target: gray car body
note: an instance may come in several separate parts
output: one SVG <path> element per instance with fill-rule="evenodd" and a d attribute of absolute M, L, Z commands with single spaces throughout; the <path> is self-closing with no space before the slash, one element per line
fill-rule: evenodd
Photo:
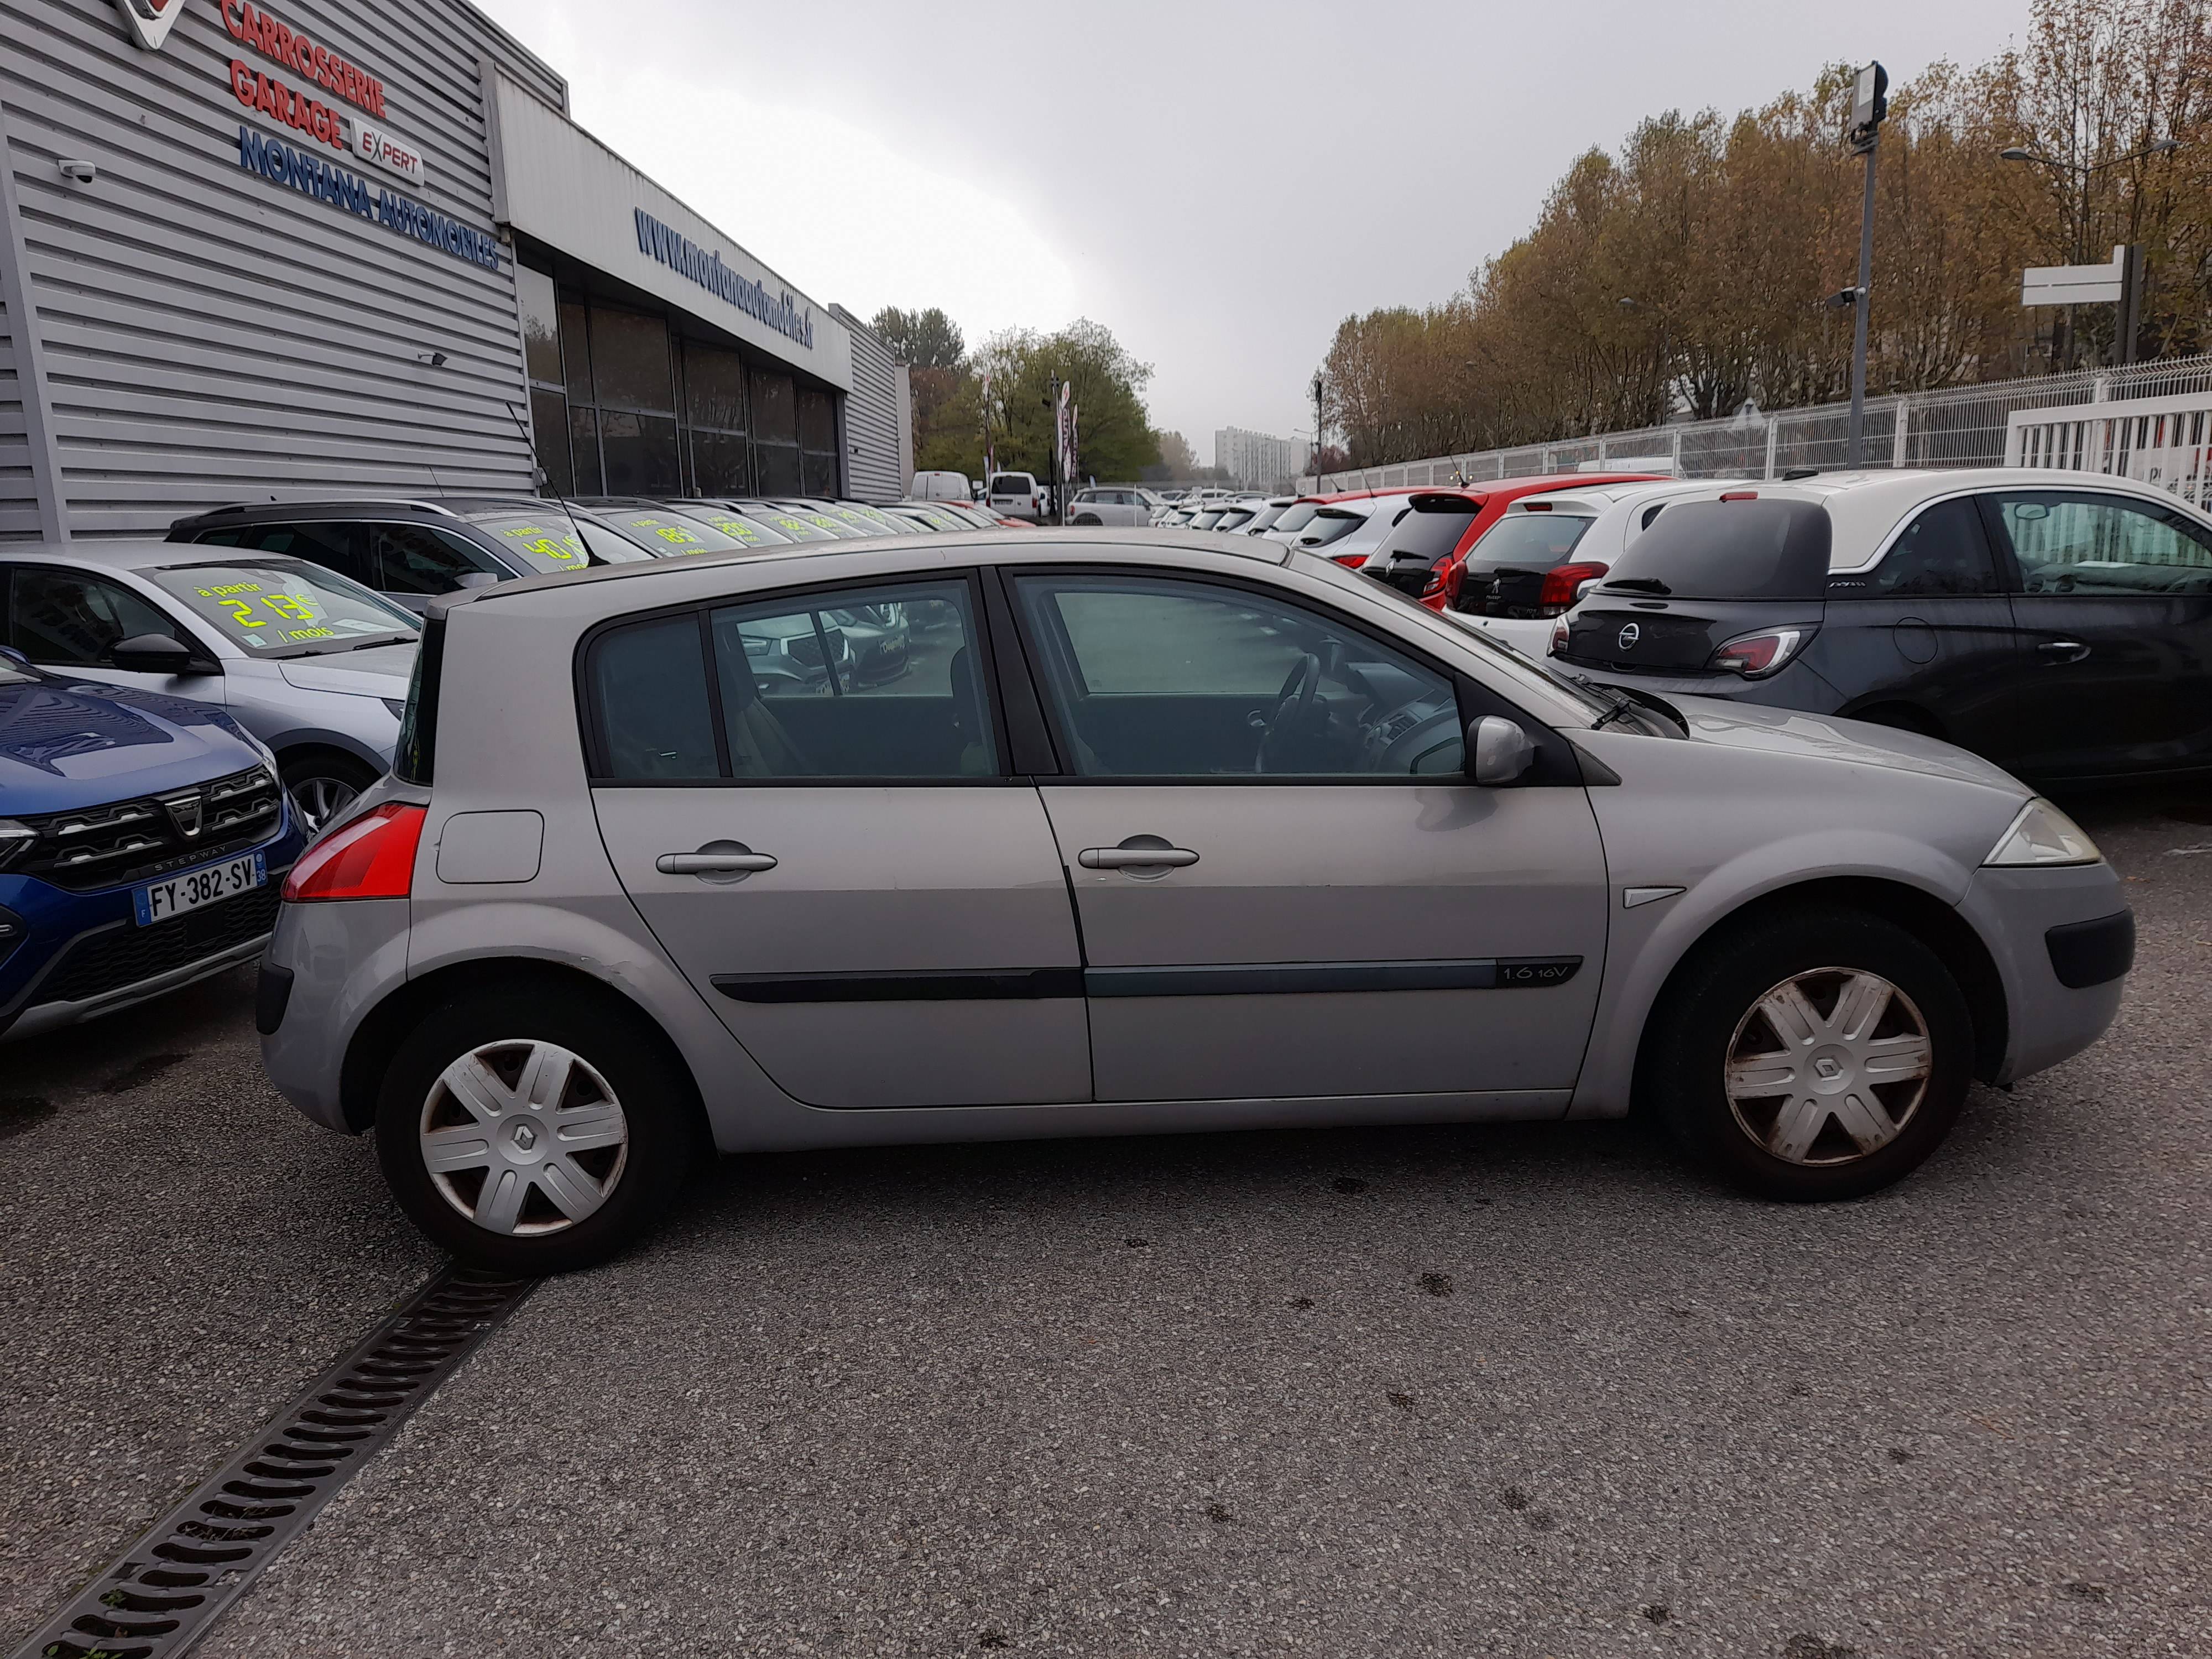
<path fill-rule="evenodd" d="M 27 544 L 0 547 L 0 571 L 15 565 L 80 570 L 106 578 L 128 589 L 172 621 L 177 638 L 218 664 L 220 673 L 175 675 L 125 672 L 105 666 L 70 666 L 71 677 L 196 700 L 223 708 L 288 765 L 295 755 L 318 750 L 335 750 L 381 773 L 391 765 L 399 721 L 392 704 L 404 701 L 417 647 L 411 641 L 366 650 L 275 659 L 254 658 L 204 624 L 144 573 L 149 570 L 204 562 L 267 562 L 281 556 L 190 544 L 131 541 L 56 544 Z M 303 561 L 292 560 L 323 581 L 345 583 L 347 579 Z"/>
<path fill-rule="evenodd" d="M 1628 1109 L 1638 1051 L 1656 1000 L 1687 951 L 1744 906 L 1813 884 L 1863 883 L 1968 929 L 1987 956 L 1979 1072 L 2000 1083 L 2052 1064 L 2095 1042 L 2118 1010 L 2122 982 L 2067 990 L 2047 958 L 2045 930 L 2124 908 L 2109 866 L 2000 871 L 1982 864 L 2032 795 L 2008 775 L 1949 745 L 1838 720 L 1716 702 L 1686 703 L 1686 738 L 1595 726 L 1595 710 L 1534 669 L 1324 560 L 1255 538 L 1100 531 L 876 542 L 532 580 L 438 602 L 447 625 L 434 788 L 383 780 L 353 811 L 398 798 L 428 806 L 410 898 L 285 907 L 266 960 L 293 975 L 289 1012 L 263 1048 L 274 1083 L 310 1117 L 342 1131 L 367 1127 L 383 1054 L 404 1031 L 381 1010 L 428 1006 L 441 985 L 482 985 L 499 962 L 588 978 L 632 1002 L 664 1030 L 696 1079 L 717 1146 L 738 1150 L 1346 1123 L 1619 1116 Z M 1050 1060 L 1071 1036 L 1037 1005 L 883 1003 L 746 1040 L 673 960 L 665 936 L 711 925 L 696 878 L 641 874 L 629 848 L 696 846 L 696 823 L 635 830 L 641 797 L 593 800 L 578 733 L 575 653 L 586 631 L 613 616 L 825 582 L 1063 562 L 1262 580 L 1296 601 L 1328 607 L 1460 672 L 1565 738 L 1620 784 L 1488 789 L 1454 776 L 1389 790 L 1310 785 L 1132 789 L 1176 836 L 1207 836 L 1206 860 L 1152 889 L 1202 878 L 1216 909 L 1148 950 L 1161 963 L 1216 961 L 1228 916 L 1246 963 L 1313 961 L 1301 917 L 1406 942 L 1355 957 L 1464 956 L 1427 912 L 1457 903 L 1500 954 L 1582 954 L 1579 984 L 1404 1001 L 1401 1018 L 1377 1018 L 1387 999 L 1316 996 L 1270 1026 L 1261 996 L 1065 1004 L 1095 1047 L 1088 1073 Z M 797 913 L 757 906 L 759 926 L 738 930 L 787 969 L 812 969 L 822 940 L 862 939 L 879 972 L 904 970 L 933 945 L 869 903 L 886 890 L 852 878 L 875 817 L 910 836 L 928 813 L 847 789 L 830 811 L 768 789 L 747 794 L 749 839 L 801 853 L 813 837 L 828 865 L 810 878 L 795 857 L 774 873 L 824 896 Z M 1067 901 L 1132 878 L 1047 858 L 1037 870 L 994 836 L 1041 811 L 1097 817 L 1121 792 L 1020 777 L 956 792 L 934 832 L 973 864 L 1006 864 L 988 899 L 1007 962 L 1113 963 L 1116 941 L 1091 921 L 1077 940 Z M 900 1066 L 920 1104 L 866 1104 L 877 1063 Z M 813 1068 L 805 1101 L 769 1075 L 797 1053 Z M 946 1104 L 927 1079 L 941 1056 L 961 1084 Z M 1248 1039 L 1230 1064 L 1218 1045 L 1224 1023 Z M 1362 1089 L 1361 1075 L 1417 1085 Z M 1632 904 L 1632 889 L 1680 890 Z"/>

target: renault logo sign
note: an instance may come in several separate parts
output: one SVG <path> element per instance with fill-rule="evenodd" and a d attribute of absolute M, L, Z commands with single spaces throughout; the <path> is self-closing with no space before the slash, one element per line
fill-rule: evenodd
<path fill-rule="evenodd" d="M 116 0 L 135 41 L 142 48 L 150 52 L 160 52 L 176 20 L 185 9 L 185 0 Z"/>
<path fill-rule="evenodd" d="M 1618 637 L 1619 647 L 1624 651 L 1632 649 L 1640 638 L 1640 626 L 1632 623 L 1623 627 Z"/>

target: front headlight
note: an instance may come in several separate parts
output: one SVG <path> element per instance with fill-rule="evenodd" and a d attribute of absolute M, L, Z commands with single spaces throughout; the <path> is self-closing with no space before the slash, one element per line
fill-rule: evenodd
<path fill-rule="evenodd" d="M 2008 867 L 2087 865 L 2102 862 L 2102 856 L 2089 836 L 2065 814 L 2045 799 L 2033 799 L 2023 808 L 1984 860 L 1985 866 Z"/>

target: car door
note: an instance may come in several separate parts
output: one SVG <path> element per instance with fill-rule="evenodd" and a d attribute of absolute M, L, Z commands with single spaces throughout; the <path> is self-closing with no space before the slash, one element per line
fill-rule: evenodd
<path fill-rule="evenodd" d="M 1808 663 L 1849 700 L 1844 712 L 1901 719 L 1893 710 L 1910 709 L 1949 740 L 2005 765 L 2020 751 L 2016 693 L 2022 653 L 1999 569 L 1972 497 L 1962 495 L 1926 505 L 1901 526 L 1872 569 L 1830 577 L 1821 629 L 1808 648 Z"/>
<path fill-rule="evenodd" d="M 126 686 L 218 704 L 226 702 L 226 682 L 221 672 L 173 674 L 119 671 L 112 663 L 112 648 L 121 641 L 147 635 L 167 635 L 215 660 L 199 634 L 134 589 L 91 573 L 70 568 L 23 564 L 0 569 L 6 582 L 4 628 L 0 628 L 0 638 L 39 666 L 107 684 Z"/>
<path fill-rule="evenodd" d="M 606 625 L 588 642 L 584 665 L 596 815 L 623 888 L 663 947 L 752 1058 L 795 1099 L 829 1109 L 1076 1102 L 1090 1098 L 1088 1050 L 1073 914 L 1037 790 L 1007 775 L 972 577 L 930 577 L 724 602 Z M 860 678 L 840 617 L 897 617 L 907 643 L 903 672 L 872 683 Z"/>
<path fill-rule="evenodd" d="M 1125 567 L 1103 571 L 1017 573 L 1012 586 L 1067 774 L 1041 787 L 1083 927 L 1096 1096 L 1103 1102 L 1569 1090 L 1579 1066 L 1601 975 L 1607 925 L 1605 863 L 1592 811 L 1581 785 L 1480 788 L 1462 775 L 1463 717 L 1488 694 L 1330 611 L 1268 587 Z"/>
<path fill-rule="evenodd" d="M 2021 736 L 2013 769 L 2039 779 L 2092 778 L 2212 765 L 2212 532 L 2179 507 L 2092 488 L 1993 490 L 1981 498 L 1985 523 L 2010 568 L 2012 611 L 2021 643 L 2016 714 Z"/>

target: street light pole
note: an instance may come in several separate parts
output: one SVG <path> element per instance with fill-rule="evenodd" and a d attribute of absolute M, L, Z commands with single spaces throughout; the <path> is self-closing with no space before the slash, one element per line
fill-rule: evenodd
<path fill-rule="evenodd" d="M 1310 386 L 1316 406 L 1316 422 L 1313 461 L 1316 495 L 1322 492 L 1322 453 L 1324 442 L 1323 412 L 1324 378 L 1321 371 L 1316 371 Z"/>
<path fill-rule="evenodd" d="M 1857 469 L 1863 462 L 1864 405 L 1870 305 L 1870 286 L 1879 126 L 1887 115 L 1887 72 L 1877 61 L 1861 70 L 1856 83 L 1849 143 L 1866 161 L 1855 311 L 1850 398 L 1847 433 L 1846 465 Z"/>

